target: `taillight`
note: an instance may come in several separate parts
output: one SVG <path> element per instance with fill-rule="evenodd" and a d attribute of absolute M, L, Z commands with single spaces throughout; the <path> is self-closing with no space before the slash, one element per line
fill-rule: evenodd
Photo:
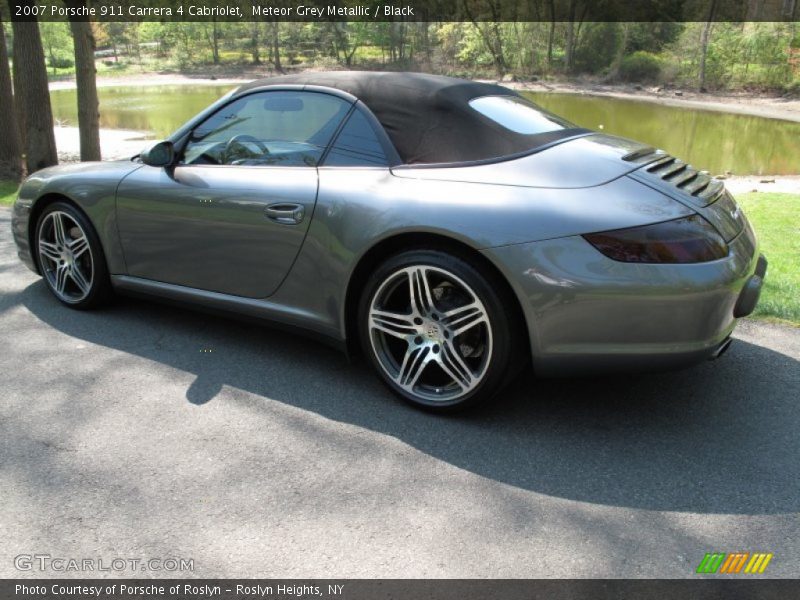
<path fill-rule="evenodd" d="M 710 261 L 725 257 L 728 253 L 727 245 L 717 231 L 699 215 L 692 216 L 645 226 L 622 229 L 583 235 L 585 239 L 606 256 L 617 261 L 644 263 L 694 263 Z"/>

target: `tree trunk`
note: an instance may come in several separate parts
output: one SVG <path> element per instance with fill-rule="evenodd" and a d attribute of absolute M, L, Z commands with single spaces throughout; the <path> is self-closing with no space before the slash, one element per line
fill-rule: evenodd
<path fill-rule="evenodd" d="M 609 79 L 615 80 L 619 77 L 622 61 L 626 53 L 629 37 L 631 24 L 628 22 L 623 22 L 618 25 L 622 27 L 622 38 L 609 71 Z"/>
<path fill-rule="evenodd" d="M 14 78 L 17 107 L 23 107 L 21 129 L 24 133 L 24 144 L 26 164 L 28 174 L 44 168 L 58 163 L 53 127 L 53 120 L 49 94 L 46 65 L 37 21 L 23 22 L 13 20 Z"/>
<path fill-rule="evenodd" d="M 21 73 L 21 69 L 17 68 L 17 62 L 15 58 L 14 63 L 14 67 L 12 71 L 12 81 L 14 93 L 14 105 L 13 105 L 17 127 L 18 138 L 21 152 L 21 156 L 23 167 L 25 166 L 24 156 L 26 144 L 25 115 L 25 107 L 21 97 L 21 91 L 22 84 L 20 83 Z M 10 45 L 6 48 L 12 48 L 13 54 L 13 37 Z M 13 20 L 10 28 L 13 30 Z"/>
<path fill-rule="evenodd" d="M 214 64 L 219 64 L 220 60 L 219 47 L 219 27 L 217 21 L 213 19 L 212 26 L 212 37 L 213 59 Z"/>
<path fill-rule="evenodd" d="M 0 16 L 0 104 L 3 108 L 0 112 L 0 130 L 3 134 L 0 138 L 0 178 L 20 181 L 22 174 L 21 146 L 15 117 L 13 92 L 4 31 L 1 15 Z"/>
<path fill-rule="evenodd" d="M 705 90 L 706 78 L 706 64 L 708 48 L 710 40 L 711 30 L 715 13 L 716 4 L 716 0 L 713 0 L 709 9 L 708 20 L 704 24 L 701 36 L 701 51 L 698 82 L 698 88 L 701 92 Z"/>
<path fill-rule="evenodd" d="M 421 24 L 422 40 L 423 50 L 425 58 L 425 62 L 428 67 L 431 65 L 432 59 L 432 50 L 431 46 L 429 30 L 430 24 L 426 22 Z"/>
<path fill-rule="evenodd" d="M 80 138 L 80 153 L 81 161 L 100 161 L 101 155 L 99 133 L 99 104 L 96 83 L 96 72 L 94 55 L 95 39 L 89 22 L 72 19 L 70 25 L 73 37 L 76 73 L 78 114 Z"/>
<path fill-rule="evenodd" d="M 569 72 L 572 70 L 573 58 L 573 54 L 575 42 L 574 22 L 571 19 L 567 24 L 567 29 L 564 66 L 566 71 Z"/>
<path fill-rule="evenodd" d="M 547 49 L 547 61 L 548 71 L 552 70 L 553 62 L 553 51 L 555 28 L 556 24 L 555 19 L 555 9 L 553 4 L 551 1 L 551 19 L 549 29 Z"/>
<path fill-rule="evenodd" d="M 276 71 L 283 73 L 284 71 L 281 64 L 279 34 L 279 21 L 274 21 L 272 24 L 272 37 L 271 41 L 272 45 L 272 61 Z"/>
<path fill-rule="evenodd" d="M 251 48 L 252 64 L 256 65 L 260 65 L 261 61 L 259 45 L 260 41 L 259 37 L 261 24 L 258 22 L 253 22 L 251 25 Z"/>
<path fill-rule="evenodd" d="M 505 74 L 508 69 L 507 63 L 505 59 L 505 54 L 503 44 L 503 35 L 500 30 L 498 21 L 493 21 L 492 26 L 494 37 L 493 35 L 495 44 L 493 52 L 496 68 L 501 76 Z"/>
<path fill-rule="evenodd" d="M 704 24 L 701 35 L 701 51 L 698 82 L 698 88 L 701 92 L 705 89 L 706 79 L 706 64 L 708 48 L 712 23 L 709 21 Z"/>
<path fill-rule="evenodd" d="M 55 64 L 54 50 L 51 44 L 48 44 L 47 52 L 47 56 L 52 69 L 52 75 L 55 76 L 57 75 L 57 70 Z"/>

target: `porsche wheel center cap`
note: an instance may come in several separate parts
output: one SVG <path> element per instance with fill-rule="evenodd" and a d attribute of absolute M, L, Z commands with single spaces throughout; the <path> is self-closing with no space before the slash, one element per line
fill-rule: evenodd
<path fill-rule="evenodd" d="M 424 324 L 423 329 L 425 337 L 432 341 L 441 341 L 442 337 L 442 332 L 441 327 L 437 322 L 429 321 Z"/>

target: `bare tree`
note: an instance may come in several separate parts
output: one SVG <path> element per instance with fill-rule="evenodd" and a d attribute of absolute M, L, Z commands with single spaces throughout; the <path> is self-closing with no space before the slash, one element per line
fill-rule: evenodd
<path fill-rule="evenodd" d="M 57 164 L 58 160 L 53 129 L 53 120 L 48 87 L 47 70 L 38 23 L 34 21 L 13 21 L 14 86 L 17 110 L 20 118 L 22 136 L 24 140 L 25 160 L 27 172 L 32 173 L 40 169 Z"/>
<path fill-rule="evenodd" d="M 101 159 L 101 154 L 99 132 L 99 104 L 96 83 L 96 71 L 94 54 L 95 48 L 95 40 L 91 25 L 88 21 L 72 18 L 69 22 L 73 37 L 76 73 L 78 117 L 80 140 L 80 156 L 82 161 L 97 161 Z M 71 4 L 81 4 L 84 2 L 77 2 Z"/>
<path fill-rule="evenodd" d="M 0 15 L 0 105 L 6 108 L 0 111 L 0 131 L 5 132 L 0 138 L 0 178 L 20 181 L 22 173 L 21 148 L 14 111 L 14 101 L 11 78 L 2 15 Z"/>

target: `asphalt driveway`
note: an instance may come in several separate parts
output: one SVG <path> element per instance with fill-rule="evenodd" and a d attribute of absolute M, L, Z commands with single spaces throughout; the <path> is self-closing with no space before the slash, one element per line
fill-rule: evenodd
<path fill-rule="evenodd" d="M 398 403 L 362 364 L 351 364 L 333 349 L 290 334 L 136 300 L 122 300 L 107 310 L 82 313 L 64 309 L 47 291 L 43 282 L 18 263 L 11 239 L 9 210 L 0 208 L 0 538 L 0 577 L 97 575 L 92 573 L 17 571 L 13 557 L 28 554 L 95 559 L 180 557 L 193 559 L 195 577 L 690 577 L 706 552 L 759 551 L 775 553 L 766 575 L 798 578 L 800 568 L 800 330 L 750 322 L 741 323 L 730 351 L 721 360 L 686 371 L 648 376 L 539 381 L 526 374 L 500 403 L 463 417 L 433 417 Z M 122 571 L 120 575 L 160 575 Z"/>

